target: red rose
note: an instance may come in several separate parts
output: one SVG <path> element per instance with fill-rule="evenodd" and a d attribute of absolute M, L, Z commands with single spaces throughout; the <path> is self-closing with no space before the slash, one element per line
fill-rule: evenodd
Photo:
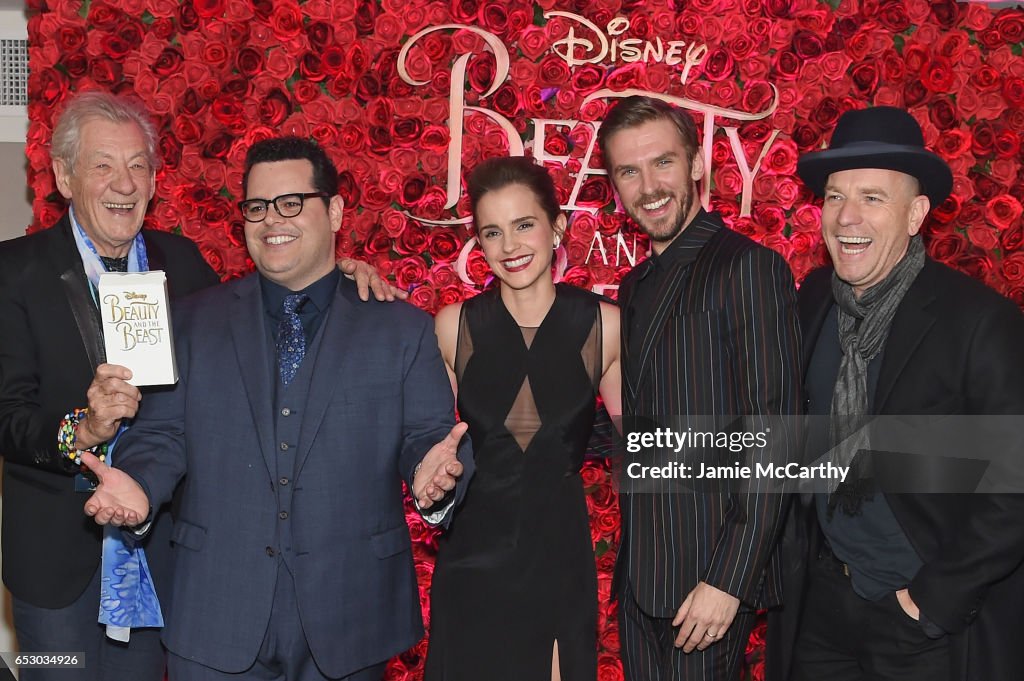
<path fill-rule="evenodd" d="M 478 12 L 479 24 L 485 27 L 491 32 L 499 36 L 505 34 L 508 28 L 509 17 L 505 6 L 499 3 L 486 2 L 482 4 Z"/>
<path fill-rule="evenodd" d="M 182 31 L 187 32 L 196 30 L 199 26 L 199 18 L 194 9 L 191 3 L 180 4 L 177 13 L 179 26 Z"/>
<path fill-rule="evenodd" d="M 88 67 L 88 75 L 98 84 L 110 87 L 121 81 L 123 68 L 121 64 L 105 57 L 99 57 L 90 61 Z"/>
<path fill-rule="evenodd" d="M 86 44 L 86 34 L 84 30 L 81 26 L 61 25 L 58 29 L 56 35 L 56 40 L 62 53 L 68 53 L 79 49 Z"/>
<path fill-rule="evenodd" d="M 928 249 L 930 255 L 937 260 L 954 266 L 958 259 L 966 250 L 968 246 L 963 236 L 956 232 L 948 233 L 936 234 L 929 240 Z"/>
<path fill-rule="evenodd" d="M 873 14 L 884 27 L 895 33 L 901 33 L 911 27 L 911 22 L 902 0 L 884 0 Z"/>
<path fill-rule="evenodd" d="M 538 75 L 540 84 L 549 87 L 556 87 L 563 86 L 570 82 L 571 76 L 567 65 L 561 58 L 553 54 L 547 54 L 540 63 Z"/>
<path fill-rule="evenodd" d="M 492 95 L 491 102 L 494 110 L 508 118 L 512 118 L 519 113 L 522 108 L 520 89 L 515 87 L 511 83 L 506 82 Z"/>
<path fill-rule="evenodd" d="M 47 68 L 38 74 L 30 71 L 28 86 L 28 93 L 30 100 L 44 103 L 49 109 L 63 100 L 69 88 L 68 78 L 55 68 Z"/>
<path fill-rule="evenodd" d="M 275 2 L 271 16 L 269 17 L 271 26 L 275 35 L 282 41 L 291 40 L 299 36 L 302 31 L 303 21 L 302 14 L 298 6 L 289 2 Z"/>
<path fill-rule="evenodd" d="M 368 100 L 379 96 L 382 91 L 381 83 L 378 77 L 372 73 L 364 73 L 356 82 L 356 96 L 363 100 Z"/>
<path fill-rule="evenodd" d="M 438 295 L 438 300 L 439 308 L 458 303 L 464 299 L 463 288 L 461 284 L 453 284 L 442 287 Z"/>
<path fill-rule="evenodd" d="M 309 81 L 318 82 L 322 80 L 326 77 L 326 73 L 320 58 L 317 54 L 307 53 L 301 57 L 299 70 L 302 78 Z"/>
<path fill-rule="evenodd" d="M 235 58 L 235 65 L 239 72 L 244 76 L 251 77 L 256 75 L 263 71 L 264 67 L 264 58 L 262 52 L 250 47 L 245 47 L 238 51 Z"/>
<path fill-rule="evenodd" d="M 435 314 L 439 306 L 439 302 L 435 288 L 427 283 L 413 289 L 408 299 L 408 302 L 425 311 L 431 314 Z"/>
<path fill-rule="evenodd" d="M 462 247 L 462 242 L 452 228 L 436 227 L 431 230 L 429 238 L 429 245 L 428 250 L 432 259 L 436 261 L 447 261 L 456 258 Z"/>
<path fill-rule="evenodd" d="M 381 126 L 371 126 L 368 132 L 369 149 L 373 153 L 381 154 L 386 153 L 392 145 L 392 139 L 391 134 L 388 128 Z"/>
<path fill-rule="evenodd" d="M 800 71 L 802 64 L 801 59 L 793 52 L 789 50 L 781 50 L 773 56 L 773 64 L 774 70 L 778 75 L 781 80 L 795 80 Z"/>
<path fill-rule="evenodd" d="M 768 15 L 775 18 L 786 19 L 791 18 L 794 7 L 794 0 L 764 0 L 761 4 Z"/>
<path fill-rule="evenodd" d="M 994 148 L 997 156 L 1001 158 L 1010 159 L 1018 159 L 1021 148 L 1020 136 L 1016 133 L 1010 130 L 1003 130 L 995 137 L 994 144 Z"/>
<path fill-rule="evenodd" d="M 426 228 L 419 223 L 412 221 L 407 221 L 406 225 L 400 232 L 394 246 L 394 250 L 401 255 L 423 255 L 427 249 L 428 243 L 428 232 Z"/>
<path fill-rule="evenodd" d="M 444 210 L 444 206 L 447 200 L 445 190 L 437 186 L 433 186 L 426 189 L 422 196 L 415 204 L 416 214 L 429 219 L 440 219 Z"/>
<path fill-rule="evenodd" d="M 1002 262 L 1002 267 L 1003 273 L 1007 280 L 1015 283 L 1024 279 L 1024 253 L 1020 252 L 1014 252 L 1006 256 Z"/>
<path fill-rule="evenodd" d="M 716 105 L 729 108 L 738 103 L 740 99 L 741 94 L 738 84 L 731 80 L 724 80 L 715 83 L 712 88 L 713 101 Z M 666 88 L 651 87 L 656 91 Z"/>
<path fill-rule="evenodd" d="M 967 232 L 970 242 L 979 248 L 985 251 L 989 251 L 993 250 L 998 246 L 999 240 L 998 231 L 985 224 L 972 224 L 967 226 Z"/>
<path fill-rule="evenodd" d="M 258 109 L 258 115 L 261 122 L 271 127 L 278 127 L 285 121 L 292 112 L 292 106 L 291 102 L 286 94 L 278 88 L 276 88 L 270 92 L 259 102 Z"/>
<path fill-rule="evenodd" d="M 993 151 L 995 143 L 995 133 L 991 123 L 984 119 L 974 126 L 972 133 L 972 153 L 976 156 L 985 156 Z"/>
<path fill-rule="evenodd" d="M 130 44 L 119 36 L 111 35 L 108 34 L 103 36 L 102 45 L 104 54 L 109 58 L 120 61 L 124 59 L 132 48 Z"/>
<path fill-rule="evenodd" d="M 1005 230 L 1018 223 L 1024 210 L 1019 200 L 1011 195 L 1001 194 L 990 199 L 985 206 L 985 219 L 1000 230 Z"/>
<path fill-rule="evenodd" d="M 920 73 L 921 79 L 926 88 L 934 92 L 940 92 L 947 93 L 952 91 L 956 82 L 953 64 L 949 59 L 942 57 L 937 57 L 925 64 Z"/>
<path fill-rule="evenodd" d="M 960 213 L 962 205 L 960 197 L 956 193 L 952 193 L 939 205 L 932 209 L 930 216 L 939 223 L 947 224 L 955 220 Z"/>
<path fill-rule="evenodd" d="M 394 267 L 393 272 L 397 287 L 405 290 L 409 290 L 411 285 L 419 285 L 425 281 L 428 273 L 427 267 L 421 258 L 413 256 L 397 261 Z"/>
<path fill-rule="evenodd" d="M 1021 250 L 1024 245 L 1024 227 L 1019 223 L 1009 229 L 1000 231 L 1000 241 L 1003 251 L 1007 253 L 1012 253 Z"/>
<path fill-rule="evenodd" d="M 589 177 L 582 185 L 577 198 L 577 204 L 597 208 L 602 208 L 611 203 L 613 198 L 611 188 L 609 182 L 604 177 Z"/>
<path fill-rule="evenodd" d="M 88 8 L 88 15 L 87 20 L 91 28 L 102 30 L 109 30 L 114 29 L 122 18 L 123 14 L 120 10 L 100 0 L 90 4 Z"/>
<path fill-rule="evenodd" d="M 193 0 L 192 4 L 197 15 L 205 19 L 213 19 L 221 16 L 224 12 L 225 7 L 224 0 Z"/>
<path fill-rule="evenodd" d="M 467 275 L 474 285 L 481 287 L 485 286 L 493 277 L 492 272 L 483 255 L 482 251 L 478 248 L 474 248 L 469 254 L 467 261 Z"/>
<path fill-rule="evenodd" d="M 161 53 L 153 65 L 153 71 L 156 76 L 160 78 L 165 78 L 181 70 L 184 61 L 184 57 L 180 49 L 175 47 L 167 47 Z"/>
<path fill-rule="evenodd" d="M 727 50 L 721 47 L 717 47 L 709 53 L 702 64 L 704 74 L 708 80 L 715 81 L 720 81 L 733 76 L 735 68 L 735 62 Z"/>
<path fill-rule="evenodd" d="M 1018 163 L 1014 160 L 1000 158 L 996 158 L 991 162 L 989 173 L 993 179 L 1002 184 L 1010 186 L 1011 193 L 1018 196 L 1017 191 L 1021 185 L 1014 185 Z"/>
<path fill-rule="evenodd" d="M 1024 18 L 1018 9 L 1012 8 L 1005 8 L 998 13 L 991 25 L 992 29 L 998 32 L 1000 38 L 1004 43 L 1013 44 L 1024 42 Z"/>
<path fill-rule="evenodd" d="M 1002 93 L 1008 104 L 1017 107 L 1024 107 L 1024 78 L 1012 77 L 1004 80 L 1002 88 Z"/>
<path fill-rule="evenodd" d="M 812 59 L 821 55 L 824 47 L 821 37 L 817 34 L 811 31 L 803 30 L 798 30 L 793 37 L 793 50 L 799 58 L 806 60 Z"/>

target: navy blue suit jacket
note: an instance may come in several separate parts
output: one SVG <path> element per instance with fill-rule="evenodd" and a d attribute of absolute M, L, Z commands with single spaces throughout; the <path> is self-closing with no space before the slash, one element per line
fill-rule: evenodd
<path fill-rule="evenodd" d="M 442 440 L 454 423 L 453 397 L 429 316 L 407 304 L 358 301 L 354 284 L 342 277 L 323 329 L 294 459 L 291 564 L 303 629 L 314 657 L 325 675 L 342 676 L 384 660 L 416 643 L 422 635 L 418 594 L 401 488 L 430 447 Z M 175 309 L 174 332 L 180 379 L 174 390 L 145 399 L 136 423 L 119 446 L 117 464 L 142 484 L 155 506 L 168 498 L 182 477 L 180 508 L 172 535 L 175 559 L 173 607 L 164 632 L 165 645 L 174 653 L 222 671 L 239 672 L 254 662 L 268 625 L 279 566 L 275 541 L 279 519 L 275 492 L 276 450 L 272 413 L 275 376 L 268 369 L 271 352 L 257 275 L 252 276 L 201 293 Z M 466 470 L 455 492 L 460 499 L 473 470 L 468 439 L 459 448 Z"/>

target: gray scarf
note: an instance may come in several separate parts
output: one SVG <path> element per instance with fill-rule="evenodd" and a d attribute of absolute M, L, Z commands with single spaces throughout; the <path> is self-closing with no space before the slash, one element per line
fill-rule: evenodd
<path fill-rule="evenodd" d="M 839 338 L 842 356 L 831 405 L 831 435 L 834 448 L 833 457 L 843 465 L 850 464 L 852 468 L 846 482 L 841 483 L 829 499 L 829 515 L 838 504 L 848 515 L 856 515 L 860 512 L 863 501 L 873 497 L 873 480 L 867 464 L 870 445 L 867 428 L 868 418 L 868 365 L 883 349 L 897 309 L 906 292 L 921 270 L 925 261 L 925 250 L 920 235 L 911 238 L 906 254 L 882 281 L 866 290 L 858 299 L 851 286 L 833 274 L 832 289 L 838 309 Z"/>

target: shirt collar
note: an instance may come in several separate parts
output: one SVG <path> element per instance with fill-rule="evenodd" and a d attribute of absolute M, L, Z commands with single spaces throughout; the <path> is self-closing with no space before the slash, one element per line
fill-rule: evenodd
<path fill-rule="evenodd" d="M 309 296 L 309 301 L 302 309 L 307 309 L 310 304 L 319 312 L 323 312 L 329 309 L 334 296 L 340 274 L 336 266 L 325 276 L 299 291 L 293 291 L 270 280 L 260 274 L 259 279 L 262 291 L 265 311 L 272 319 L 279 319 L 285 298 L 294 293 L 302 293 Z"/>

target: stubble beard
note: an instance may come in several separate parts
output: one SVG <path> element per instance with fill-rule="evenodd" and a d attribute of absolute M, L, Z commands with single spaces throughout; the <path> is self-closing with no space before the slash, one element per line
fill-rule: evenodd
<path fill-rule="evenodd" d="M 641 229 L 653 242 L 664 243 L 673 241 L 684 229 L 693 204 L 694 193 L 690 188 L 686 188 L 681 195 L 676 195 L 672 198 L 678 198 L 679 210 L 671 227 L 668 231 L 659 231 L 655 227 L 639 217 L 639 207 L 646 203 L 650 203 L 665 197 L 666 193 L 661 193 L 639 198 L 634 204 L 637 209 L 627 209 L 627 213 Z"/>

